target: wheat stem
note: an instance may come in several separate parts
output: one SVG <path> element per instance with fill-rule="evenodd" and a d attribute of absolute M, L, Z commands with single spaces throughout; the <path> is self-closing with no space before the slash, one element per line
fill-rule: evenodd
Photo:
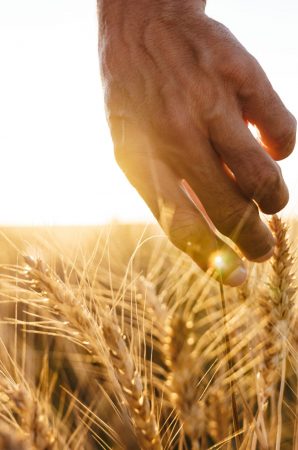
<path fill-rule="evenodd" d="M 277 409 L 277 423 L 276 444 L 276 450 L 280 450 L 281 446 L 282 430 L 282 409 L 284 394 L 285 387 L 286 369 L 286 361 L 287 353 L 286 342 L 284 338 L 283 342 L 282 357 L 282 369 L 280 387 L 278 402 Z"/>

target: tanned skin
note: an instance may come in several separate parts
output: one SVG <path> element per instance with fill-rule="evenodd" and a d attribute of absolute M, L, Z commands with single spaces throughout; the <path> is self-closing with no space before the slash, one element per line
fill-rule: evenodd
<path fill-rule="evenodd" d="M 142 196 L 173 243 L 183 251 L 188 253 L 204 271 L 210 269 L 218 252 L 224 257 L 221 271 L 224 282 L 234 286 L 242 283 L 246 275 L 242 256 L 253 261 L 264 261 L 273 254 L 274 240 L 267 226 L 260 218 L 260 211 L 269 214 L 277 213 L 287 204 L 289 195 L 277 161 L 287 157 L 294 149 L 296 134 L 296 120 L 283 104 L 258 62 L 237 40 L 226 27 L 207 16 L 205 12 L 205 2 L 201 0 L 98 0 L 99 34 L 99 52 L 107 115 L 114 144 L 116 160 L 132 184 Z M 257 125 L 262 140 L 255 139 L 247 127 L 248 122 Z M 221 240 L 220 233 L 235 243 L 231 246 Z"/>

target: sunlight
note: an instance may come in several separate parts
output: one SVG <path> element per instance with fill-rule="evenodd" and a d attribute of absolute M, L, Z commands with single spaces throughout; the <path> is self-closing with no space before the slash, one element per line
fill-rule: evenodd
<path fill-rule="evenodd" d="M 210 255 L 209 262 L 209 267 L 214 269 L 220 272 L 222 272 L 225 268 L 227 264 L 226 263 L 225 258 L 223 253 L 219 251 L 218 251 Z"/>
<path fill-rule="evenodd" d="M 0 43 L 1 61 L 0 84 L 0 124 L 1 171 L 0 184 L 1 200 L 0 221 L 2 225 L 27 225 L 92 224 L 103 223 L 114 219 L 122 221 L 152 221 L 153 217 L 149 209 L 118 167 L 114 160 L 112 143 L 105 117 L 102 92 L 100 82 L 97 43 L 96 1 L 66 0 L 51 2 L 44 0 L 15 0 L 11 2 L 0 2 Z M 288 29 L 284 26 L 276 38 L 268 29 L 261 39 L 258 30 L 251 34 L 251 27 L 239 20 L 242 9 L 248 9 L 248 14 L 260 6 L 227 0 L 231 7 L 223 6 L 221 1 L 215 0 L 208 5 L 210 14 L 234 30 L 239 38 L 261 61 L 276 89 L 292 112 L 297 115 L 298 102 L 296 84 L 298 69 L 294 51 L 286 39 Z M 294 152 L 292 157 L 280 163 L 292 197 L 287 211 L 292 215 L 297 210 L 297 178 L 296 171 L 298 155 Z M 266 49 L 266 36 L 270 36 L 271 55 Z M 258 132 L 254 126 L 248 127 L 258 140 Z M 296 15 L 289 13 L 283 24 Z M 192 196 L 191 200 L 198 206 L 198 199 Z M 275 25 L 268 21 L 268 27 Z M 289 47 L 289 54 L 283 50 Z"/>
<path fill-rule="evenodd" d="M 262 141 L 260 132 L 257 126 L 253 124 L 249 123 L 248 122 L 248 127 L 250 131 L 253 136 L 262 146 L 264 145 Z"/>

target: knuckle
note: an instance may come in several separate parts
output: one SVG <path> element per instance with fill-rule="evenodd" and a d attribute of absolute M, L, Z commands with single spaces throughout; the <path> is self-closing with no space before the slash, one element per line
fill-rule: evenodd
<path fill-rule="evenodd" d="M 294 116 L 290 115 L 288 121 L 286 125 L 277 136 L 276 139 L 276 144 L 281 155 L 281 159 L 285 158 L 291 154 L 294 149 L 296 141 L 297 122 Z"/>
<path fill-rule="evenodd" d="M 243 192 L 249 199 L 253 199 L 258 192 L 260 187 L 264 185 L 262 178 L 264 178 L 264 170 L 260 166 L 255 160 L 251 161 L 246 161 L 241 160 L 242 168 L 238 166 L 238 170 L 240 174 L 237 179 Z M 254 152 L 251 153 L 254 154 Z"/>
<path fill-rule="evenodd" d="M 237 230 L 241 228 L 241 231 L 249 230 L 253 228 L 257 218 L 258 214 L 256 205 L 252 203 L 246 205 L 236 206 L 231 207 L 229 212 L 226 211 L 224 215 L 218 220 L 216 224 L 218 229 L 225 235 L 230 236 L 234 234 Z"/>
<path fill-rule="evenodd" d="M 255 96 L 258 91 L 265 91 L 271 86 L 269 81 L 265 73 L 256 58 L 249 54 L 245 56 L 246 58 L 245 64 L 242 65 L 243 69 L 241 73 L 241 77 L 238 78 L 238 83 L 237 87 L 238 95 L 241 100 L 245 102 L 251 99 Z"/>
<path fill-rule="evenodd" d="M 236 48 L 230 52 L 222 63 L 222 67 L 221 68 L 223 76 L 234 84 L 238 92 L 243 94 L 245 97 L 246 90 L 250 93 L 252 89 L 255 89 L 255 85 L 251 81 L 258 76 L 258 67 L 253 57 L 252 57 L 246 52 L 241 49 Z"/>
<path fill-rule="evenodd" d="M 265 213 L 270 214 L 274 214 L 278 212 L 285 207 L 288 202 L 289 198 L 289 193 L 285 183 L 283 179 L 281 171 L 278 165 L 277 165 L 269 170 L 267 167 L 263 172 L 263 175 L 259 177 L 259 185 L 256 194 L 256 199 L 260 204 L 261 208 Z"/>
<path fill-rule="evenodd" d="M 227 215 L 219 228 L 219 230 L 237 244 L 237 245 L 243 252 L 248 259 L 253 261 L 267 253 L 272 247 L 271 234 L 266 231 L 260 220 L 257 206 L 253 203 L 252 203 Z"/>
<path fill-rule="evenodd" d="M 222 50 L 222 54 L 220 58 L 217 62 L 219 72 L 223 78 L 236 83 L 237 84 L 243 80 L 246 76 L 248 65 L 247 59 L 243 53 L 233 46 L 228 46 L 224 49 L 220 49 Z"/>
<path fill-rule="evenodd" d="M 239 58 L 237 54 L 229 61 L 228 65 L 225 65 L 225 71 L 224 73 L 225 77 L 229 78 L 236 82 L 236 85 L 240 85 L 242 84 L 247 80 L 248 76 L 248 72 L 249 66 L 245 58 Z"/>
<path fill-rule="evenodd" d="M 274 197 L 278 199 L 279 199 L 279 203 L 287 203 L 289 196 L 287 187 L 284 181 L 280 167 L 276 164 L 276 168 L 273 172 L 272 170 L 268 178 L 267 187 L 268 185 L 268 194 L 273 193 Z"/>
<path fill-rule="evenodd" d="M 260 180 L 259 185 L 259 191 L 265 193 L 277 193 L 279 194 L 283 189 L 284 183 L 282 177 L 281 172 L 278 166 L 274 166 L 276 167 L 266 168 L 263 170 L 262 175 L 259 179 Z"/>
<path fill-rule="evenodd" d="M 289 198 L 289 194 L 285 183 L 283 179 L 280 167 L 275 162 L 272 166 L 263 164 L 262 167 L 255 167 L 253 171 L 247 171 L 248 173 L 245 178 L 245 195 L 256 200 L 259 204 L 263 212 L 270 214 L 276 213 L 286 205 Z"/>

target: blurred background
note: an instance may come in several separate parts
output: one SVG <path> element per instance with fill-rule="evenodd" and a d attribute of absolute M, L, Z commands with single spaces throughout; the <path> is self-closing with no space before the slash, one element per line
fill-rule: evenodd
<path fill-rule="evenodd" d="M 1 207 L 0 212 L 0 225 L 36 225 L 99 224 L 115 219 L 121 221 L 152 221 L 151 213 L 114 163 L 112 145 L 105 119 L 97 56 L 97 35 L 96 0 L 0 0 L 0 149 L 1 153 L 0 178 Z M 298 62 L 297 54 L 298 46 L 298 4 L 293 0 L 249 0 L 208 0 L 207 13 L 225 24 L 260 62 L 267 73 L 273 85 L 289 109 L 298 117 L 298 92 L 297 88 Z M 293 154 L 287 161 L 280 163 L 290 189 L 291 202 L 285 211 L 285 215 L 296 215 L 298 208 L 298 154 Z"/>

